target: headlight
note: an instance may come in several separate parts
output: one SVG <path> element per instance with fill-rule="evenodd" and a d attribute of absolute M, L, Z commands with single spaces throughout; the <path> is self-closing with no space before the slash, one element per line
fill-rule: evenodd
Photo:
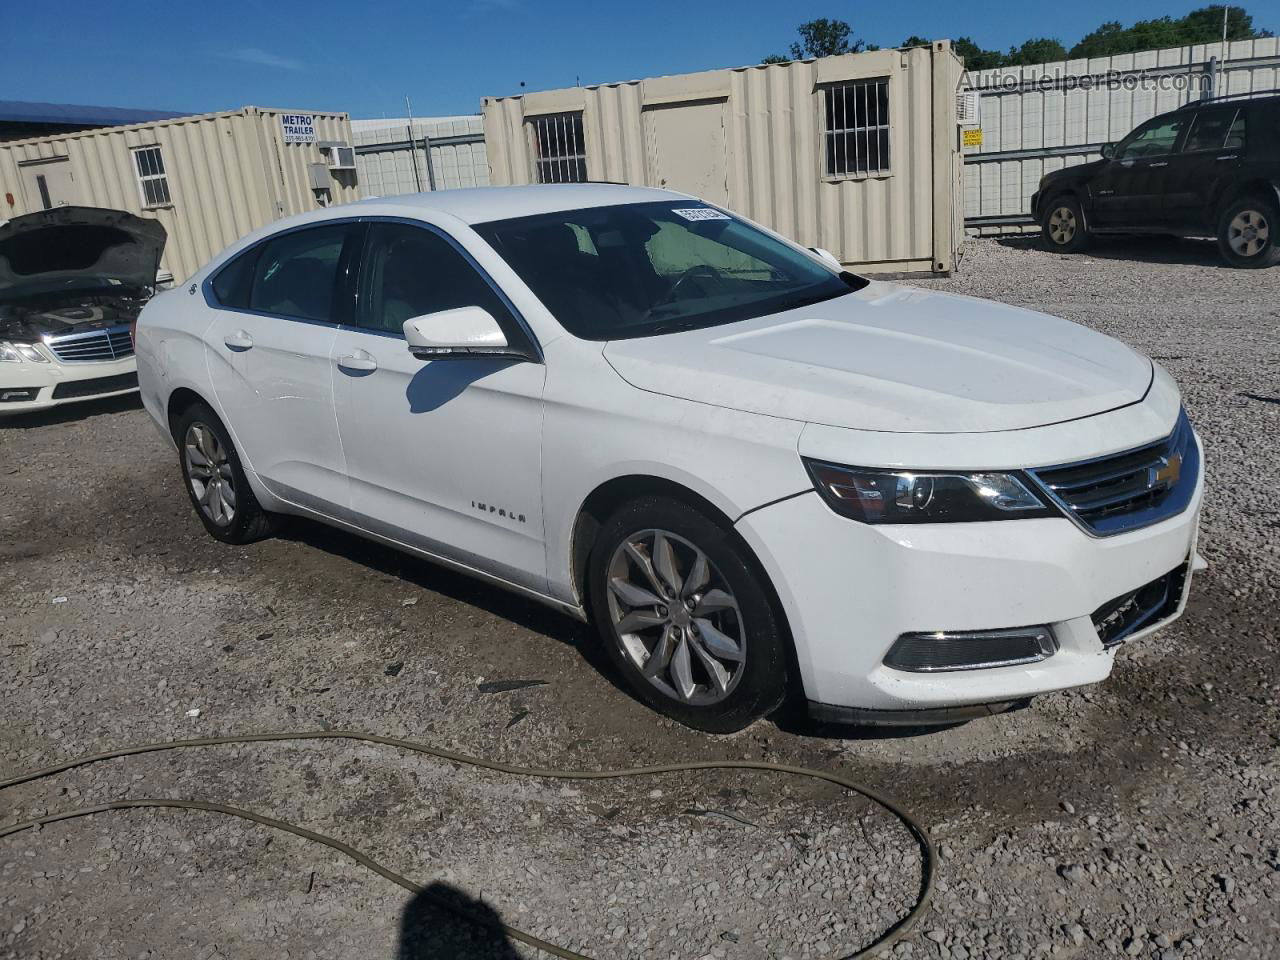
<path fill-rule="evenodd" d="M 805 459 L 805 464 L 820 495 L 836 513 L 864 523 L 891 523 L 966 522 L 1061 516 L 1033 493 L 1018 473 L 979 472 L 967 473 L 892 470 L 849 467 Z"/>
<path fill-rule="evenodd" d="M 24 360 L 41 363 L 49 363 L 48 359 L 36 350 L 31 344 L 0 341 L 0 362 L 20 362 Z"/>

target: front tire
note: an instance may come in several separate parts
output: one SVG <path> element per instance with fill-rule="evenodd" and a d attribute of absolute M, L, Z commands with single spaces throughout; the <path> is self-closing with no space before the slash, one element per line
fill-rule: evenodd
<path fill-rule="evenodd" d="M 1217 236 L 1220 253 L 1227 263 L 1237 268 L 1265 268 L 1280 262 L 1280 214 L 1275 203 L 1263 195 L 1245 197 L 1232 202 L 1224 209 L 1219 221 Z"/>
<path fill-rule="evenodd" d="M 210 535 L 223 542 L 237 545 L 250 543 L 272 535 L 277 527 L 277 517 L 260 507 L 248 482 L 237 452 L 226 429 L 208 405 L 197 403 L 185 410 L 175 424 L 174 435 L 179 448 L 179 459 L 187 492 L 199 518 Z"/>
<path fill-rule="evenodd" d="M 730 529 L 682 501 L 648 495 L 625 504 L 603 524 L 588 561 L 588 590 L 593 621 L 611 660 L 640 700 L 687 726 L 713 733 L 733 733 L 774 710 L 784 699 L 787 687 L 789 638 L 772 602 L 772 591 L 744 542 Z"/>
<path fill-rule="evenodd" d="M 1088 246 L 1091 240 L 1079 201 L 1073 196 L 1066 194 L 1051 199 L 1046 205 L 1044 219 L 1042 223 L 1042 236 L 1049 249 L 1062 253 L 1074 253 L 1082 251 Z"/>

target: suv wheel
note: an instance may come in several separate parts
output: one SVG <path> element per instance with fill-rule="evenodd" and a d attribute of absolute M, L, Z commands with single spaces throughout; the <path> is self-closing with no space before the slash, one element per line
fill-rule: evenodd
<path fill-rule="evenodd" d="M 1218 232 L 1218 245 L 1223 258 L 1232 266 L 1247 268 L 1268 267 L 1280 261 L 1280 216 L 1275 203 L 1262 196 L 1250 196 L 1234 201 L 1225 208 L 1219 221 Z"/>
<path fill-rule="evenodd" d="M 259 505 L 247 480 L 236 451 L 225 428 L 210 408 L 203 404 L 195 404 L 182 414 L 175 426 L 175 438 L 178 442 L 180 463 L 187 491 L 194 508 L 209 534 L 221 541 L 233 544 L 247 544 L 275 533 L 277 518 Z"/>
<path fill-rule="evenodd" d="M 593 620 L 611 659 L 639 697 L 655 709 L 693 728 L 716 733 L 736 732 L 779 706 L 787 687 L 788 638 L 771 601 L 772 592 L 741 538 L 684 502 L 656 496 L 639 498 L 623 506 L 603 525 L 589 560 L 588 590 Z"/>
<path fill-rule="evenodd" d="M 1071 195 L 1064 194 L 1054 198 L 1046 205 L 1046 213 L 1042 225 L 1042 236 L 1049 247 L 1057 252 L 1072 253 L 1079 252 L 1088 246 L 1090 239 L 1079 202 Z"/>

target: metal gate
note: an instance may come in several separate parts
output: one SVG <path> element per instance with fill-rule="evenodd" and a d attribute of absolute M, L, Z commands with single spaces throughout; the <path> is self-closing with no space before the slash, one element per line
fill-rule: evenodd
<path fill-rule="evenodd" d="M 427 118 L 353 122 L 353 134 L 359 183 L 364 197 L 399 195 L 434 190 L 489 185 L 489 176 L 481 117 L 475 116 L 441 119 Z"/>

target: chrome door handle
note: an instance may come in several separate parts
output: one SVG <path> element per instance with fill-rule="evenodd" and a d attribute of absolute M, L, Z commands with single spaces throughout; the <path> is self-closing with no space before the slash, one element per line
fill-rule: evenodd
<path fill-rule="evenodd" d="M 1168 162 L 1162 161 L 1160 162 L 1153 162 L 1147 165 L 1150 168 L 1159 168 L 1168 166 Z"/>
<path fill-rule="evenodd" d="M 227 348 L 235 352 L 242 352 L 253 348 L 254 342 L 250 335 L 245 330 L 240 330 L 235 333 L 224 336 L 224 343 Z"/>
<path fill-rule="evenodd" d="M 345 372 L 352 373 L 368 373 L 377 370 L 377 362 L 371 355 L 362 350 L 358 350 L 354 354 L 340 357 L 336 361 L 339 368 Z"/>
<path fill-rule="evenodd" d="M 1239 159 L 1239 155 L 1233 154 L 1228 155 L 1224 155 L 1216 157 L 1216 161 L 1226 161 Z"/>

